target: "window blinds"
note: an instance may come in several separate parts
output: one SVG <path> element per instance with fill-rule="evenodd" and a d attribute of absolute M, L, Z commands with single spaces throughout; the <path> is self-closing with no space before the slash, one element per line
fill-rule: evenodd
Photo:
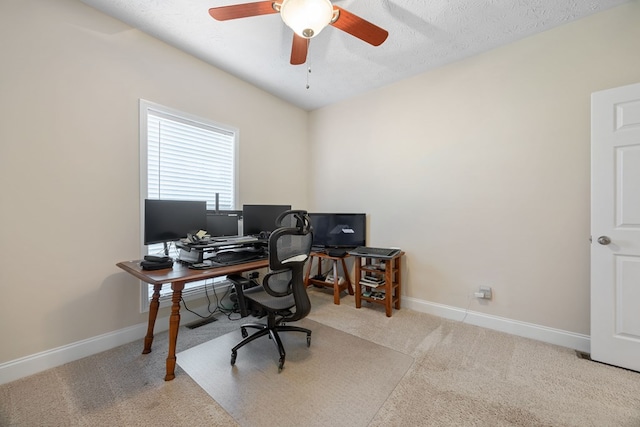
<path fill-rule="evenodd" d="M 147 144 L 148 164 L 147 168 L 148 198 L 182 200 L 206 200 L 208 209 L 215 209 L 216 192 L 219 196 L 219 209 L 235 210 L 235 133 L 203 123 L 151 110 L 147 117 Z"/>

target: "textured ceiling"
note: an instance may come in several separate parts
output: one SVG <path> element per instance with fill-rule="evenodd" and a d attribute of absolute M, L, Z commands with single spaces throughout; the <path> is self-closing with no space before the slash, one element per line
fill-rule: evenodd
<path fill-rule="evenodd" d="M 312 110 L 488 50 L 624 3 L 630 0 L 350 0 L 334 0 L 335 4 L 389 31 L 389 37 L 380 47 L 374 47 L 334 27 L 328 27 L 311 40 L 306 64 L 295 66 L 289 64 L 293 32 L 285 26 L 278 14 L 274 14 L 226 21 L 215 21 L 208 15 L 208 8 L 246 2 L 241 0 L 81 0 L 87 4 L 173 46 L 178 48 L 306 110 Z"/>

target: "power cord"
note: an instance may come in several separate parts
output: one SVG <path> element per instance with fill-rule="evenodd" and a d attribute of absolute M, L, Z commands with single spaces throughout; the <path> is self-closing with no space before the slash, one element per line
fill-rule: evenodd
<path fill-rule="evenodd" d="M 233 321 L 242 319 L 241 314 L 240 316 L 239 310 L 234 307 L 228 308 L 223 306 L 222 302 L 225 298 L 231 294 L 232 290 L 232 286 L 229 286 L 222 297 L 219 300 L 217 304 L 217 310 L 226 315 L 228 319 Z M 238 318 L 232 318 L 233 314 L 238 314 Z M 215 288 L 213 288 L 214 292 L 215 294 Z"/>
<path fill-rule="evenodd" d="M 202 315 L 193 310 L 188 307 L 186 300 L 182 296 L 181 301 L 184 309 L 204 320 L 211 318 L 215 314 L 219 312 L 227 316 L 228 320 L 239 320 L 241 317 L 235 319 L 231 316 L 237 312 L 234 309 L 225 307 L 221 302 L 231 293 L 231 286 L 227 287 L 226 292 L 219 298 L 213 281 L 209 282 L 210 283 L 205 282 L 204 289 L 208 304 L 207 305 L 207 309 L 208 315 Z M 208 288 L 208 284 L 210 284 L 215 298 L 215 308 L 211 310 L 212 300 Z"/>
<path fill-rule="evenodd" d="M 473 299 L 472 298 L 472 294 L 469 294 L 468 297 L 468 303 L 463 317 L 460 321 L 460 323 L 464 323 L 465 320 L 468 314 L 471 303 Z"/>

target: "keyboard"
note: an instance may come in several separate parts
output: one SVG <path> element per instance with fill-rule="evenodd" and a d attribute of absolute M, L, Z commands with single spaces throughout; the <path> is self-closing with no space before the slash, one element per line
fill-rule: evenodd
<path fill-rule="evenodd" d="M 383 248 L 371 247 L 360 246 L 347 252 L 352 255 L 365 257 L 384 258 L 391 258 L 399 253 L 401 249 L 393 248 Z"/>
<path fill-rule="evenodd" d="M 267 252 L 263 250 L 248 250 L 246 251 L 230 251 L 220 252 L 216 255 L 207 259 L 200 263 L 194 263 L 189 265 L 189 269 L 196 269 L 200 270 L 205 269 L 211 269 L 248 262 L 255 260 L 267 258 Z"/>
<path fill-rule="evenodd" d="M 217 253 L 217 254 L 209 259 L 217 264 L 228 265 L 238 264 L 241 263 L 256 259 L 265 258 L 265 252 L 261 250 L 258 251 L 248 250 L 246 251 L 226 251 Z"/>

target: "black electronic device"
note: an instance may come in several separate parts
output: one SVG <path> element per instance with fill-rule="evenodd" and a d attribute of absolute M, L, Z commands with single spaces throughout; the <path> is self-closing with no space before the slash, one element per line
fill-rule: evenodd
<path fill-rule="evenodd" d="M 145 221 L 144 226 L 144 244 L 148 245 L 156 243 L 163 243 L 180 240 L 185 237 L 190 233 L 195 233 L 206 228 L 206 201 L 200 201 L 170 200 L 154 199 L 146 199 L 144 217 Z"/>
<path fill-rule="evenodd" d="M 207 211 L 206 218 L 207 223 L 206 230 L 209 236 L 214 237 L 237 236 L 239 233 L 239 217 L 242 212 L 236 211 Z"/>
<path fill-rule="evenodd" d="M 366 242 L 366 214 L 362 213 L 309 213 L 311 224 L 313 228 L 313 247 L 318 248 L 353 248 L 359 246 L 365 246 Z"/>
<path fill-rule="evenodd" d="M 338 257 L 340 258 L 345 256 L 348 252 L 344 249 L 336 248 L 338 249 L 331 249 L 327 251 L 327 255 L 331 256 L 332 257 Z"/>
<path fill-rule="evenodd" d="M 167 262 L 172 261 L 172 258 L 168 256 L 159 256 L 149 255 L 145 255 L 144 258 L 145 261 L 158 262 Z"/>
<path fill-rule="evenodd" d="M 160 261 L 144 260 L 140 262 L 140 265 L 143 270 L 158 270 L 163 269 L 172 268 L 173 264 L 173 262 L 169 257 L 169 260 L 164 261 Z"/>
<path fill-rule="evenodd" d="M 390 259 L 394 257 L 400 253 L 402 249 L 396 248 L 385 248 L 371 247 L 359 246 L 348 252 L 352 255 L 363 257 L 379 258 L 386 259 Z"/>
<path fill-rule="evenodd" d="M 263 232 L 269 233 L 273 231 L 277 228 L 276 224 L 276 220 L 280 214 L 288 210 L 291 210 L 291 205 L 255 205 L 243 205 L 243 235 L 247 236 L 251 235 L 256 236 Z"/>

